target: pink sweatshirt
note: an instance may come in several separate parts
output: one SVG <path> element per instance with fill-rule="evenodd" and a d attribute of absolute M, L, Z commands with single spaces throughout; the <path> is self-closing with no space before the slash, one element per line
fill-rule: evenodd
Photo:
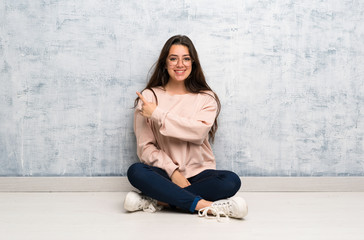
<path fill-rule="evenodd" d="M 141 100 L 135 110 L 134 119 L 134 130 L 137 142 L 137 155 L 142 162 L 148 165 L 158 167 L 165 170 L 170 177 L 177 168 L 187 178 L 194 176 L 204 170 L 216 168 L 215 159 L 210 145 L 208 141 L 208 133 L 214 122 L 217 110 L 217 104 L 215 99 L 210 95 L 201 93 L 197 94 L 190 93 L 182 95 L 169 95 L 166 91 L 161 88 L 153 88 L 158 100 L 158 105 L 150 119 L 144 117 L 137 111 L 141 109 Z M 145 90 L 142 94 L 147 101 L 157 103 L 154 94 L 149 90 Z"/>

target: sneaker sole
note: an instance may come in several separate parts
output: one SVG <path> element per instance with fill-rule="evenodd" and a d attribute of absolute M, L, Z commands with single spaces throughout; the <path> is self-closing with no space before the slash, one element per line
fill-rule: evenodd
<path fill-rule="evenodd" d="M 235 198 L 230 199 L 237 203 L 237 206 L 239 206 L 238 213 L 240 213 L 239 215 L 233 216 L 231 217 L 242 219 L 240 218 L 244 218 L 248 213 L 248 207 L 246 202 L 243 198 L 239 197 L 235 197 Z"/>
<path fill-rule="evenodd" d="M 134 209 L 136 208 L 132 206 L 135 206 L 136 199 L 139 199 L 139 195 L 137 193 L 133 192 L 129 192 L 126 196 L 124 202 L 124 209 L 130 212 L 138 211 L 140 209 Z"/>

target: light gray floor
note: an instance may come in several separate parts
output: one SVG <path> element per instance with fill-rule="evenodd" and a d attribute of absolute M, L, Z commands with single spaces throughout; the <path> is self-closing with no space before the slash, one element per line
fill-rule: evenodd
<path fill-rule="evenodd" d="M 59 239 L 124 239 L 243 239 L 247 240 L 262 239 L 296 239 L 314 240 L 319 239 L 336 240 L 364 240 L 364 192 L 329 193 L 319 192 L 315 193 L 291 192 L 282 193 L 278 192 L 247 192 L 238 194 L 246 199 L 249 205 L 249 213 L 245 220 L 231 220 L 223 223 L 198 217 L 197 214 L 179 213 L 164 210 L 156 213 L 139 212 L 135 213 L 126 213 L 122 208 L 123 200 L 126 193 L 101 192 L 92 192 L 88 193 L 0 193 L 0 238 L 5 240 L 20 239 L 54 240 Z"/>

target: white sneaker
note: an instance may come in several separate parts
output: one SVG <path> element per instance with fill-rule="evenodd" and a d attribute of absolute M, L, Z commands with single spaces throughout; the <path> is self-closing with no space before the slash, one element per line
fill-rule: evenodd
<path fill-rule="evenodd" d="M 133 191 L 127 194 L 124 201 L 124 208 L 128 211 L 132 212 L 142 210 L 146 212 L 154 212 L 158 211 L 162 209 L 162 206 L 157 206 L 157 201 L 153 199 Z"/>
<path fill-rule="evenodd" d="M 239 197 L 233 197 L 233 198 L 221 200 L 213 202 L 211 206 L 203 208 L 198 211 L 198 215 L 201 217 L 211 218 L 208 216 L 209 210 L 215 217 L 212 218 L 217 218 L 218 222 L 219 221 L 221 216 L 227 218 L 231 217 L 232 218 L 242 219 L 243 218 L 248 214 L 248 208 L 246 202 L 243 198 Z"/>

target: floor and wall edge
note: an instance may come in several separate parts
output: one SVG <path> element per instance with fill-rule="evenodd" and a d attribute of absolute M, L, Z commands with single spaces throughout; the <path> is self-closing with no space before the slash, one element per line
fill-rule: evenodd
<path fill-rule="evenodd" d="M 0 177 L 0 192 L 120 192 L 124 192 L 134 190 L 128 181 L 126 177 Z M 257 192 L 364 192 L 364 177 L 241 177 L 242 185 L 240 191 Z"/>

